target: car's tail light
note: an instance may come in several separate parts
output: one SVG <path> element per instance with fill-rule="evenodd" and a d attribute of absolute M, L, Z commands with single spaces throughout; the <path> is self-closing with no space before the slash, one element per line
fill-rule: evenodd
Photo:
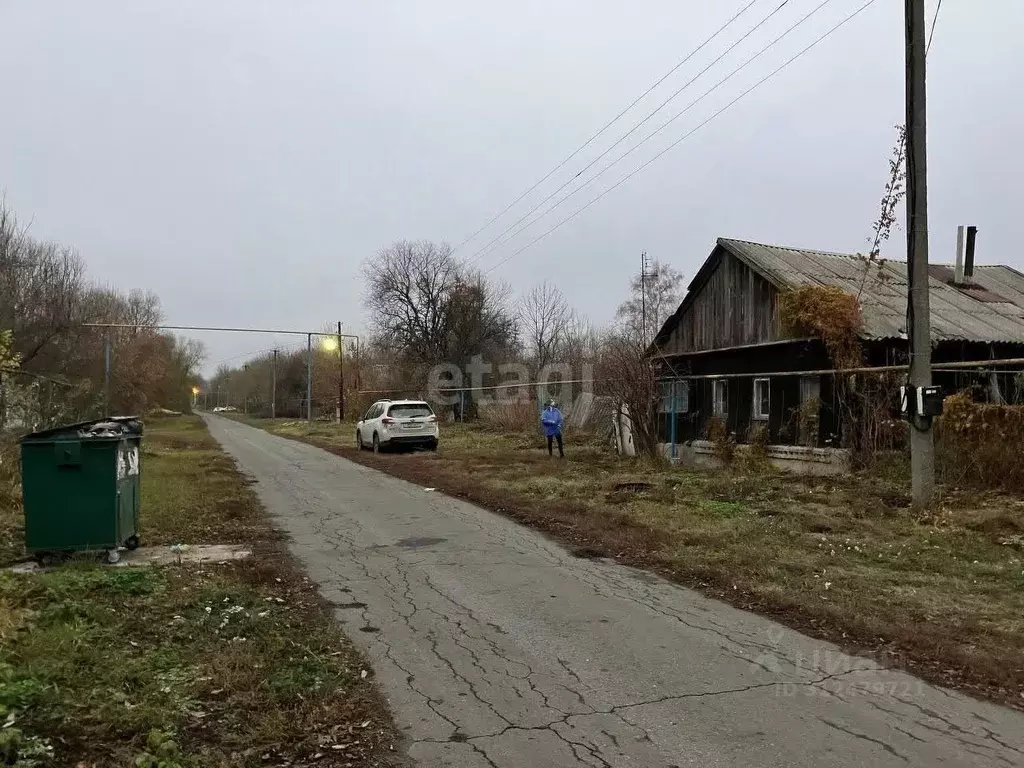
<path fill-rule="evenodd" d="M 385 417 L 381 419 L 381 422 L 386 425 L 390 425 L 395 423 L 395 419 L 390 417 Z"/>

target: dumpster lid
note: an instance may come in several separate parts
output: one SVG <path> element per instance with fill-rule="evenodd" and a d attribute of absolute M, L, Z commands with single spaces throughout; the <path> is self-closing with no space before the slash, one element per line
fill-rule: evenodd
<path fill-rule="evenodd" d="M 131 436 L 141 436 L 143 432 L 143 425 L 138 416 L 121 416 L 93 420 L 76 424 L 56 427 L 30 434 L 22 438 L 21 443 L 41 442 L 56 439 L 118 439 Z"/>

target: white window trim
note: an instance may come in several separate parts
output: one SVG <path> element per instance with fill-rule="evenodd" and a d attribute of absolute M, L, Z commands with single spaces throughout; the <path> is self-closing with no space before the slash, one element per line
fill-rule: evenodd
<path fill-rule="evenodd" d="M 769 418 L 769 413 L 765 412 L 761 412 L 761 399 L 758 395 L 758 386 L 763 385 L 768 388 L 769 412 L 770 410 L 770 378 L 755 378 L 753 384 L 754 392 L 753 390 L 752 417 L 754 421 L 767 421 Z"/>

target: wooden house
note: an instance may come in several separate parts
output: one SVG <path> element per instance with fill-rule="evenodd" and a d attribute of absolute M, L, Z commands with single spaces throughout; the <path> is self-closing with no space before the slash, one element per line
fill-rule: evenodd
<path fill-rule="evenodd" d="M 780 319 L 780 296 L 803 285 L 835 286 L 858 297 L 863 321 L 859 334 L 864 367 L 900 366 L 907 363 L 906 305 L 907 297 L 906 262 L 869 262 L 861 256 L 776 246 L 722 238 L 689 284 L 685 299 L 658 332 L 649 350 L 664 385 L 659 433 L 668 453 L 679 456 L 706 440 L 713 417 L 741 444 L 755 431 L 763 428 L 769 445 L 799 447 L 775 452 L 795 460 L 810 455 L 817 464 L 836 464 L 830 451 L 844 446 L 843 409 L 836 400 L 836 369 L 822 340 L 788 333 Z M 931 265 L 929 280 L 934 381 L 950 393 L 968 386 L 981 386 L 989 396 L 1014 401 L 1020 397 L 1024 379 L 1015 372 L 1022 366 L 1008 364 L 994 374 L 956 367 L 966 362 L 1024 358 L 1024 275 L 1009 266 L 973 266 L 973 236 L 961 275 L 956 266 Z M 810 402 L 817 406 L 812 435 L 802 415 Z"/>

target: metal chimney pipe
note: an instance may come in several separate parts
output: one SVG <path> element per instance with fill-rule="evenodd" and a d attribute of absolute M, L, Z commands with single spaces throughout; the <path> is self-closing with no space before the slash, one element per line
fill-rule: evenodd
<path fill-rule="evenodd" d="M 957 236 L 956 253 L 954 279 L 954 284 L 962 284 L 964 281 L 964 265 L 963 261 L 964 251 L 964 226 L 960 225 L 957 229 Z"/>
<path fill-rule="evenodd" d="M 978 228 L 975 226 L 967 226 L 966 252 L 965 257 L 964 275 L 965 281 L 969 283 L 973 278 L 974 268 L 976 239 Z"/>

